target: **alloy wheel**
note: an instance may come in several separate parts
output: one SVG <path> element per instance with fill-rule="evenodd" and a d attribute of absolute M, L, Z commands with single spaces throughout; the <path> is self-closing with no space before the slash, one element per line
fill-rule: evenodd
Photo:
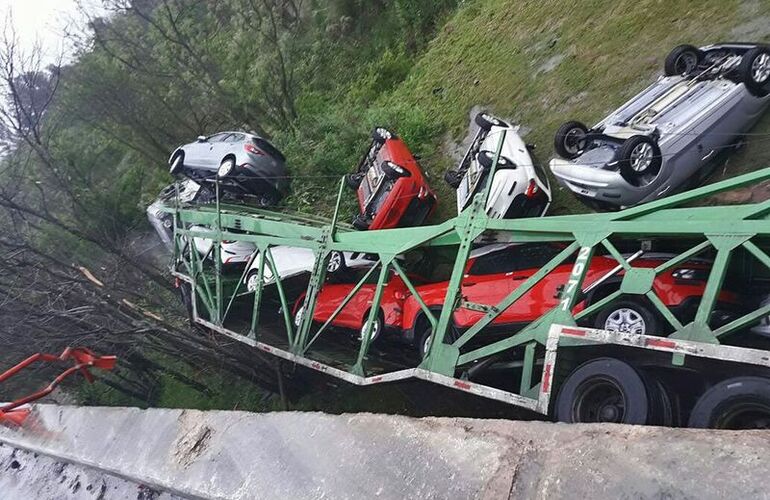
<path fill-rule="evenodd" d="M 628 333 L 644 335 L 646 332 L 646 325 L 642 316 L 635 310 L 628 308 L 621 308 L 612 312 L 605 321 L 604 328 L 606 330 L 621 333 Z"/>
<path fill-rule="evenodd" d="M 753 80 L 757 83 L 762 84 L 766 82 L 770 79 L 770 54 L 764 53 L 758 56 L 753 62 L 751 67 Z"/>
<path fill-rule="evenodd" d="M 630 156 L 630 164 L 633 170 L 640 173 L 645 171 L 651 165 L 653 158 L 653 149 L 651 145 L 643 142 L 633 149 Z"/>
<path fill-rule="evenodd" d="M 340 252 L 333 251 L 331 253 L 327 267 L 327 272 L 331 273 L 335 273 L 341 268 L 342 264 L 342 256 Z"/>

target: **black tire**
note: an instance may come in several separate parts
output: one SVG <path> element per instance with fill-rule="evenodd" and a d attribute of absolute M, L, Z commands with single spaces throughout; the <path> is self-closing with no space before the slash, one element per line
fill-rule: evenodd
<path fill-rule="evenodd" d="M 183 162 L 184 158 L 184 154 L 182 151 L 178 151 L 178 152 L 174 154 L 169 163 L 169 172 L 173 177 L 181 173 L 184 167 Z"/>
<path fill-rule="evenodd" d="M 582 364 L 570 374 L 560 388 L 556 403 L 555 415 L 557 420 L 569 423 L 607 422 L 644 425 L 651 422 L 653 418 L 648 388 L 639 372 L 630 365 L 615 358 L 598 358 Z"/>
<path fill-rule="evenodd" d="M 226 178 L 232 173 L 235 168 L 235 162 L 234 158 L 230 157 L 225 157 L 221 162 L 219 167 L 217 171 L 217 178 Z M 222 173 L 225 165 L 229 165 L 229 167 L 225 173 Z"/>
<path fill-rule="evenodd" d="M 746 52 L 742 57 L 738 70 L 741 80 L 745 85 L 748 91 L 756 97 L 764 97 L 770 93 L 770 47 L 756 47 Z"/>
<path fill-rule="evenodd" d="M 625 140 L 618 152 L 620 174 L 628 183 L 639 186 L 643 178 L 650 175 L 657 175 L 662 165 L 662 157 L 660 149 L 656 142 L 650 137 L 641 135 L 634 135 Z"/>
<path fill-rule="evenodd" d="M 595 328 L 613 331 L 632 333 L 649 335 L 659 333 L 660 323 L 657 316 L 650 309 L 647 305 L 643 304 L 639 301 L 631 299 L 619 299 L 606 306 L 597 314 L 595 322 Z M 629 312 L 630 316 L 624 313 L 625 311 Z M 642 320 L 640 326 L 638 320 Z"/>
<path fill-rule="evenodd" d="M 340 275 L 345 274 L 348 270 L 343 253 L 338 251 L 331 251 L 329 255 L 329 259 L 327 265 L 327 273 L 334 275 Z"/>
<path fill-rule="evenodd" d="M 677 427 L 681 425 L 681 406 L 678 394 L 668 385 L 652 372 L 645 370 L 639 370 L 648 392 L 650 405 L 650 420 L 647 424 L 673 427 Z"/>
<path fill-rule="evenodd" d="M 264 192 L 257 195 L 256 200 L 257 206 L 263 208 L 268 208 L 277 206 L 280 201 L 280 197 L 277 193 L 273 192 Z"/>
<path fill-rule="evenodd" d="M 578 121 L 567 121 L 558 128 L 554 138 L 554 148 L 557 154 L 563 158 L 571 160 L 579 156 L 583 150 L 587 145 L 588 129 L 584 124 Z"/>
<path fill-rule="evenodd" d="M 363 231 L 368 229 L 370 225 L 370 221 L 367 220 L 363 215 L 359 214 L 354 217 L 352 221 L 352 225 L 356 230 Z"/>
<path fill-rule="evenodd" d="M 447 184 L 453 189 L 457 189 L 462 181 L 463 176 L 460 172 L 453 170 L 447 170 L 444 175 L 444 179 Z"/>
<path fill-rule="evenodd" d="M 665 59 L 664 66 L 664 72 L 666 76 L 683 75 L 688 75 L 693 73 L 697 68 L 703 56 L 702 52 L 697 48 L 691 45 L 679 45 L 672 50 Z"/>
<path fill-rule="evenodd" d="M 194 324 L 194 317 L 192 292 L 191 285 L 185 282 L 182 282 L 179 287 L 179 291 L 182 302 L 186 310 L 190 324 Z"/>
<path fill-rule="evenodd" d="M 393 180 L 403 177 L 408 177 L 412 174 L 405 168 L 393 162 L 389 161 L 385 161 L 381 163 L 380 167 L 388 179 Z"/>
<path fill-rule="evenodd" d="M 383 313 L 380 310 L 377 316 L 373 325 L 372 336 L 370 343 L 371 346 L 381 338 L 384 325 Z M 363 340 L 364 329 L 369 316 L 370 310 L 367 310 L 363 317 L 362 327 L 358 334 L 357 338 L 359 342 Z"/>
<path fill-rule="evenodd" d="M 372 139 L 375 143 L 382 144 L 386 142 L 387 140 L 397 138 L 395 134 L 383 127 L 375 127 L 372 132 Z"/>
<path fill-rule="evenodd" d="M 731 429 L 770 429 L 770 379 L 762 377 L 735 377 L 723 381 L 711 387 L 699 398 L 690 415 L 689 427 L 700 428 Z"/>
<path fill-rule="evenodd" d="M 482 167 L 486 169 L 490 169 L 494 161 L 495 152 L 491 151 L 481 150 L 478 154 L 477 158 L 479 163 Z M 515 168 L 515 164 L 505 157 L 501 155 L 498 157 L 497 169 Z"/>
<path fill-rule="evenodd" d="M 431 323 L 426 319 L 419 323 L 419 330 L 415 332 L 414 345 L 418 356 L 420 360 L 423 360 L 428 349 L 429 349 L 430 341 L 433 331 Z"/>
<path fill-rule="evenodd" d="M 354 174 L 347 174 L 345 177 L 345 183 L 347 187 L 355 191 L 357 191 L 363 179 L 363 174 L 359 173 Z"/>
<path fill-rule="evenodd" d="M 490 130 L 493 126 L 502 127 L 511 127 L 508 123 L 488 113 L 484 112 L 480 112 L 474 117 L 474 121 L 481 129 L 486 131 Z"/>

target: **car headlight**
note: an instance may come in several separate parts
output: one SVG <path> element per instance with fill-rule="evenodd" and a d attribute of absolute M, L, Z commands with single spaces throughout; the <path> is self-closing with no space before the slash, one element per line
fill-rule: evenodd
<path fill-rule="evenodd" d="M 708 270 L 704 269 L 684 268 L 680 268 L 672 271 L 672 276 L 675 280 L 688 281 L 707 281 L 709 274 Z"/>

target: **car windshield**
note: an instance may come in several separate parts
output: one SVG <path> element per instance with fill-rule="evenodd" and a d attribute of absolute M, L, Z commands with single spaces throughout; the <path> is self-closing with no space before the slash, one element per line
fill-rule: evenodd
<path fill-rule="evenodd" d="M 549 244 L 524 244 L 510 247 L 476 258 L 469 271 L 469 275 L 482 275 L 499 274 L 527 269 L 539 268 L 545 265 L 562 250 L 555 245 Z"/>

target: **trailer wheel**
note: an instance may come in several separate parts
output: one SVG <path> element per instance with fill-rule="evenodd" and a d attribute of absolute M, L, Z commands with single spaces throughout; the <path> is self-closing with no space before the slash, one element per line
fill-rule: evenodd
<path fill-rule="evenodd" d="M 762 377 L 735 377 L 723 381 L 713 386 L 700 397 L 692 410 L 689 421 L 689 427 L 702 428 L 729 429 L 735 430 L 744 429 L 770 429 L 770 379 Z"/>
<path fill-rule="evenodd" d="M 556 403 L 556 419 L 563 422 L 575 423 L 606 422 L 632 424 L 646 424 L 652 421 L 652 407 L 648 393 L 650 391 L 639 373 L 629 364 L 613 358 L 599 358 L 582 364 L 568 376 L 561 388 Z"/>

